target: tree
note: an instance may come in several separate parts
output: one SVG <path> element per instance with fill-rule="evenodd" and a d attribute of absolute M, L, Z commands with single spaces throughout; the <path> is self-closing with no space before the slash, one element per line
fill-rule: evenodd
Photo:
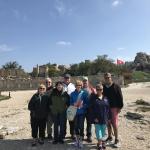
<path fill-rule="evenodd" d="M 1 67 L 4 69 L 22 69 L 22 66 L 17 63 L 19 62 L 14 61 L 10 62 L 12 61 L 8 62 L 4 65 Z"/>

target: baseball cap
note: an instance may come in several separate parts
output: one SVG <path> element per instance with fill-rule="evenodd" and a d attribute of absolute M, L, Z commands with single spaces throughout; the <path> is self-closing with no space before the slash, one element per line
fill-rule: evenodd
<path fill-rule="evenodd" d="M 88 77 L 84 76 L 83 76 L 82 80 L 84 81 L 88 81 Z"/>
<path fill-rule="evenodd" d="M 70 78 L 71 77 L 70 74 L 66 74 L 65 73 L 64 78 Z"/>

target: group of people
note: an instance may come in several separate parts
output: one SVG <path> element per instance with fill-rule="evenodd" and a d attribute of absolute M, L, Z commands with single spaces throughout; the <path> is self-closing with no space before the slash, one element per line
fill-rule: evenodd
<path fill-rule="evenodd" d="M 67 74 L 63 77 L 63 81 L 57 81 L 54 87 L 52 86 L 52 82 L 51 78 L 47 78 L 45 84 L 41 84 L 38 88 L 38 90 L 32 97 L 28 105 L 28 109 L 30 110 L 31 126 L 32 135 L 33 139 L 32 146 L 36 146 L 37 142 L 44 145 L 45 133 L 46 128 L 47 130 L 47 138 L 54 144 L 60 143 L 63 144 L 67 133 L 67 111 L 68 107 L 73 106 L 77 109 L 75 116 L 73 120 L 69 121 L 70 131 L 70 136 L 73 141 L 74 139 L 74 146 L 81 148 L 83 147 L 84 131 L 85 120 L 86 122 L 86 130 L 87 142 L 92 142 L 92 124 L 94 124 L 95 128 L 96 137 L 98 142 L 96 147 L 100 150 L 106 149 L 106 143 L 113 143 L 113 135 L 115 136 L 114 145 L 116 148 L 120 146 L 118 135 L 118 115 L 121 110 L 123 106 L 123 98 L 120 86 L 113 82 L 112 77 L 110 73 L 104 73 L 104 83 L 99 83 L 94 87 L 90 84 L 87 77 L 85 77 L 81 80 L 76 80 L 75 84 L 71 83 L 71 75 Z M 106 128 L 108 133 L 106 138 Z"/>

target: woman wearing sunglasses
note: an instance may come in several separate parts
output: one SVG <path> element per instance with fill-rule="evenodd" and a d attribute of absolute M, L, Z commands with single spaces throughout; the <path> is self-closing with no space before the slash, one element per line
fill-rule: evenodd
<path fill-rule="evenodd" d="M 45 85 L 41 84 L 40 86 L 39 84 L 38 90 L 32 97 L 30 101 L 29 100 L 28 108 L 30 111 L 31 126 L 33 141 L 32 146 L 36 146 L 38 140 L 39 144 L 44 144 L 45 133 L 46 123 L 47 118 L 49 110 L 49 99 L 47 95 L 45 94 L 46 90 L 46 89 Z M 38 138 L 38 136 L 39 137 L 39 141 Z M 39 136 L 38 135 L 39 132 Z"/>
<path fill-rule="evenodd" d="M 104 141 L 106 127 L 109 119 L 110 117 L 110 113 L 108 100 L 103 96 L 103 86 L 101 83 L 96 85 L 96 90 L 97 94 L 93 94 L 91 97 L 90 103 L 91 101 L 92 103 L 90 105 L 91 113 L 90 111 L 91 115 L 91 118 L 92 122 L 95 126 L 96 137 L 98 142 L 97 147 L 98 145 L 98 150 L 101 150 L 106 149 Z"/>

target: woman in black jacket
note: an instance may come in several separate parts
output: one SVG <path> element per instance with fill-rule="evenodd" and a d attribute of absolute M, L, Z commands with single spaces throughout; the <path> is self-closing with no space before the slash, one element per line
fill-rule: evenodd
<path fill-rule="evenodd" d="M 30 101 L 29 100 L 28 109 L 30 110 L 31 124 L 32 133 L 33 141 L 32 146 L 36 146 L 37 142 L 38 134 L 39 132 L 39 142 L 40 144 L 44 144 L 45 130 L 46 126 L 46 122 L 49 110 L 49 99 L 47 95 L 45 93 L 46 89 L 45 85 L 41 84 L 38 88 L 38 92 L 33 95 Z"/>

